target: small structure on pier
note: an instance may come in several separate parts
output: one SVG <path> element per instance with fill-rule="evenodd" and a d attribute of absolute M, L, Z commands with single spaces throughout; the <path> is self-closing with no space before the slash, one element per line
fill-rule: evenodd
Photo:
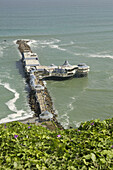
<path fill-rule="evenodd" d="M 40 119 L 45 120 L 51 120 L 53 118 L 53 114 L 49 113 L 51 112 L 45 111 L 43 112 L 39 115 L 39 117 Z"/>

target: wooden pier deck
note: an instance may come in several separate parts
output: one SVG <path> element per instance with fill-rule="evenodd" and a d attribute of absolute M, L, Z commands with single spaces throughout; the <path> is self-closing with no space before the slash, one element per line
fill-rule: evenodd
<path fill-rule="evenodd" d="M 46 110 L 46 104 L 44 96 L 44 93 L 42 92 L 36 92 L 36 94 L 38 98 L 40 104 L 40 108 L 41 112 L 47 111 Z"/>

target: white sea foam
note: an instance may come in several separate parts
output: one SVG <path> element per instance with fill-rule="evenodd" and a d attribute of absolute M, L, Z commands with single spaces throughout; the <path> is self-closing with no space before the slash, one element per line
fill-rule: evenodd
<path fill-rule="evenodd" d="M 33 44 L 34 44 L 38 41 L 34 40 L 29 40 L 29 42 L 27 43 L 29 46 L 33 46 Z"/>
<path fill-rule="evenodd" d="M 74 109 L 74 108 L 72 104 L 74 103 L 70 103 L 69 105 L 68 103 L 68 107 L 69 111 L 75 110 Z"/>
<path fill-rule="evenodd" d="M 43 48 L 48 47 L 57 49 L 62 51 L 66 51 L 66 49 L 60 47 L 58 44 L 61 40 L 52 38 L 53 39 L 47 40 L 38 40 L 35 44 L 35 48 L 37 46 L 41 46 L 41 48 Z"/>
<path fill-rule="evenodd" d="M 75 42 L 71 41 L 72 42 L 61 44 L 59 45 L 65 47 L 71 46 L 76 44 L 75 43 Z"/>
<path fill-rule="evenodd" d="M 64 114 L 60 116 L 59 115 L 59 119 L 63 127 L 66 129 L 69 127 L 69 117 L 67 113 Z"/>
<path fill-rule="evenodd" d="M 71 45 L 75 44 L 75 42 L 71 41 L 70 43 Z"/>
<path fill-rule="evenodd" d="M 6 123 L 14 121 L 23 120 L 28 118 L 33 117 L 33 114 L 25 115 L 24 113 L 24 116 L 17 118 L 11 119 L 9 116 L 0 120 L 0 124 L 5 123 Z"/>
<path fill-rule="evenodd" d="M 14 40 L 13 43 L 15 44 L 18 45 L 16 44 L 17 40 Z"/>
<path fill-rule="evenodd" d="M 64 110 L 65 113 L 63 115 L 59 116 L 59 120 L 64 128 L 66 129 L 69 128 L 70 123 L 71 123 L 69 119 L 70 115 L 69 117 L 70 111 L 71 113 L 74 109 L 74 106 L 73 105 L 76 100 L 76 98 L 77 97 L 73 96 L 69 98 L 71 99 L 69 104 L 67 104 L 67 107 L 65 112 Z"/>
<path fill-rule="evenodd" d="M 73 105 L 76 100 L 76 98 L 77 97 L 74 96 L 70 97 L 71 101 L 70 102 L 67 106 L 67 108 L 70 110 L 67 112 L 71 112 L 73 109 L 74 111 L 74 109 Z"/>
<path fill-rule="evenodd" d="M 51 41 L 51 43 L 49 45 L 50 48 L 55 48 L 62 51 L 66 51 L 66 49 L 59 47 L 61 46 L 57 44 L 62 41 L 58 39 L 51 39 L 54 41 Z"/>
<path fill-rule="evenodd" d="M 109 76 L 109 80 L 113 80 L 113 75 L 111 76 Z"/>
<path fill-rule="evenodd" d="M 38 44 L 45 45 L 49 45 L 54 43 L 54 41 L 42 40 L 44 41 L 38 41 Z"/>
<path fill-rule="evenodd" d="M 32 117 L 33 113 L 31 113 L 33 112 L 29 113 L 29 115 L 25 112 L 27 111 L 21 110 L 17 110 L 16 105 L 15 107 L 15 102 L 16 102 L 18 98 L 19 100 L 19 93 L 15 91 L 17 90 L 13 89 L 12 89 L 8 83 L 1 83 L 0 81 L 0 85 L 4 86 L 4 88 L 5 88 L 14 94 L 14 98 L 5 103 L 8 107 L 10 111 L 11 109 L 12 113 L 13 111 L 14 113 L 7 116 L 7 117 L 0 120 L 0 123 L 9 122 L 16 120 L 24 119 L 25 118 Z M 23 115 L 24 113 L 24 117 Z"/>
<path fill-rule="evenodd" d="M 58 43 L 62 41 L 61 40 L 53 38 L 52 38 L 48 40 L 33 40 L 25 39 L 23 40 L 28 41 L 28 43 L 26 43 L 32 47 L 42 46 L 40 47 L 43 48 L 44 48 L 48 46 L 48 47 L 56 49 L 63 51 L 67 51 L 67 50 L 67 49 L 60 47 L 62 46 L 75 44 L 73 43 L 75 42 L 71 41 L 70 44 L 63 44 L 59 45 Z M 13 41 L 14 44 L 16 44 L 16 41 L 18 40 Z M 68 51 L 69 52 L 71 53 L 71 51 Z"/>
<path fill-rule="evenodd" d="M 37 45 L 51 45 L 57 43 L 58 43 L 62 40 L 55 39 L 53 38 L 49 40 L 40 40 L 36 41 Z"/>
<path fill-rule="evenodd" d="M 61 40 L 53 38 L 52 38 L 54 41 L 54 43 L 58 43 L 62 41 Z"/>
<path fill-rule="evenodd" d="M 74 100 L 75 100 L 75 97 L 69 97 Z"/>
<path fill-rule="evenodd" d="M 0 58 L 4 57 L 3 56 L 3 49 L 0 45 Z"/>
<path fill-rule="evenodd" d="M 58 46 L 60 45 L 50 45 L 50 48 L 54 48 L 62 51 L 66 51 L 67 50 Z"/>
<path fill-rule="evenodd" d="M 83 121 L 77 122 L 78 121 L 73 121 L 73 124 L 78 128 L 82 122 Z"/>
<path fill-rule="evenodd" d="M 109 58 L 113 59 L 113 56 L 108 54 L 109 55 L 104 55 L 94 54 L 90 54 L 87 56 L 97 58 Z"/>
<path fill-rule="evenodd" d="M 88 56 L 84 53 L 79 53 L 73 52 L 71 49 L 71 51 L 67 49 L 64 50 L 69 54 L 76 56 Z"/>

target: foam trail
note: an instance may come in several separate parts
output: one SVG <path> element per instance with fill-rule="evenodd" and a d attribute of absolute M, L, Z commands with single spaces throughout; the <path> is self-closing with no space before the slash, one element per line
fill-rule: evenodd
<path fill-rule="evenodd" d="M 113 59 L 113 56 L 111 55 L 104 55 L 94 54 L 90 54 L 87 56 L 97 58 L 109 58 Z"/>
<path fill-rule="evenodd" d="M 15 118 L 15 116 L 20 116 L 22 115 L 20 114 L 25 112 L 21 110 L 22 111 L 18 111 L 15 105 L 15 103 L 19 97 L 19 93 L 16 92 L 16 90 L 10 88 L 10 85 L 7 83 L 3 83 L 5 84 L 0 83 L 0 85 L 3 85 L 4 87 L 5 88 L 13 93 L 14 93 L 14 95 L 15 97 L 7 102 L 6 104 L 11 111 L 15 112 L 19 112 L 19 115 L 15 114 L 17 115 L 13 114 L 13 118 Z M 9 116 L 12 118 L 12 117 L 10 114 Z"/>
<path fill-rule="evenodd" d="M 16 105 L 15 107 L 15 102 L 16 102 L 18 98 L 19 100 L 19 93 L 16 92 L 16 90 L 10 88 L 10 85 L 8 83 L 4 83 L 4 84 L 0 82 L 0 85 L 4 86 L 4 88 L 5 88 L 13 93 L 14 93 L 14 98 L 8 101 L 6 104 L 11 111 L 14 112 L 16 112 L 7 116 L 7 117 L 0 120 L 0 123 L 6 122 L 10 122 L 18 119 L 18 120 L 28 117 L 26 118 L 31 117 L 32 117 L 32 113 L 28 116 L 26 112 L 23 110 L 17 110 Z M 24 114 L 24 117 L 21 115 Z"/>
<path fill-rule="evenodd" d="M 66 47 L 75 46 L 75 44 L 72 40 L 70 43 L 64 44 L 60 44 L 60 47 Z"/>
<path fill-rule="evenodd" d="M 69 97 L 74 100 L 77 98 L 73 97 Z"/>
<path fill-rule="evenodd" d="M 56 43 L 58 43 L 62 40 L 51 38 L 53 39 L 49 40 L 40 41 L 40 44 L 44 44 L 48 45 Z"/>
<path fill-rule="evenodd" d="M 11 119 L 8 117 L 4 118 L 0 120 L 0 124 L 5 123 L 6 123 L 14 121 L 24 120 L 28 118 L 32 118 L 34 116 L 31 114 L 27 115 L 26 115 L 19 118 Z"/>
<path fill-rule="evenodd" d="M 75 48 L 86 49 L 86 47 L 76 46 L 75 42 L 71 41 L 70 43 L 66 44 L 62 44 L 58 45 L 54 44 L 50 44 L 50 47 L 53 48 L 59 49 L 59 50 L 63 51 L 67 51 L 67 53 L 75 55 L 83 55 L 85 54 L 75 53 L 73 52 L 64 48 L 61 47 L 66 47 L 73 46 L 74 44 Z"/>
<path fill-rule="evenodd" d="M 45 45 L 50 45 L 55 43 L 59 43 L 61 41 L 57 39 L 52 39 L 50 40 L 41 40 L 37 41 L 38 44 Z"/>
<path fill-rule="evenodd" d="M 67 106 L 67 108 L 65 112 L 65 114 L 61 115 L 59 118 L 60 121 L 62 125 L 65 129 L 69 128 L 69 126 L 71 122 L 70 123 L 68 114 L 72 111 L 74 110 L 73 104 L 76 100 L 76 98 L 77 97 L 74 96 L 70 97 L 71 101 Z"/>
<path fill-rule="evenodd" d="M 53 41 L 49 41 L 46 40 L 42 41 L 38 41 L 38 44 L 45 45 L 49 45 L 55 43 Z"/>
<path fill-rule="evenodd" d="M 50 45 L 50 48 L 55 48 L 62 51 L 66 51 L 66 49 L 62 48 L 61 48 L 57 45 Z"/>
<path fill-rule="evenodd" d="M 51 43 L 49 45 L 50 48 L 55 48 L 62 51 L 66 51 L 66 49 L 59 47 L 60 46 L 54 43 L 58 43 L 62 40 L 55 39 L 54 38 L 52 42 L 51 40 Z"/>
<path fill-rule="evenodd" d="M 69 98 L 73 100 L 68 104 L 67 108 L 68 106 L 69 112 L 73 110 L 74 110 L 73 104 L 76 100 L 76 98 L 77 97 L 73 96 Z"/>
<path fill-rule="evenodd" d="M 56 44 L 58 43 L 62 40 L 51 38 L 53 39 L 47 40 L 43 40 L 37 41 L 37 45 L 41 45 L 42 48 L 45 48 L 43 47 L 49 46 L 50 48 L 54 48 L 64 51 L 65 51 L 67 50 L 60 47 L 58 47 L 60 46 Z"/>
<path fill-rule="evenodd" d="M 71 105 L 74 103 L 70 103 L 68 106 L 69 110 L 70 111 L 74 110 L 74 107 Z"/>

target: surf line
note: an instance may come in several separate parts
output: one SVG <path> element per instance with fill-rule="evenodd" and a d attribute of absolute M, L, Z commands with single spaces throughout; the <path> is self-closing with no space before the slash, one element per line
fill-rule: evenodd
<path fill-rule="evenodd" d="M 10 110 L 15 113 L 9 114 L 6 118 L 2 118 L 0 121 L 0 125 L 1 123 L 5 123 L 18 120 L 21 119 L 23 119 L 22 115 L 24 112 L 24 115 L 26 112 L 22 110 L 17 110 L 16 105 L 15 107 L 15 103 L 19 97 L 19 93 L 17 92 L 16 91 L 16 90 L 11 88 L 9 84 L 10 83 L 1 83 L 0 81 L 0 86 L 2 86 L 8 90 L 9 91 L 13 93 L 14 94 L 14 98 L 5 103 L 9 109 Z M 24 117 L 24 120 L 26 118 L 26 114 Z"/>

